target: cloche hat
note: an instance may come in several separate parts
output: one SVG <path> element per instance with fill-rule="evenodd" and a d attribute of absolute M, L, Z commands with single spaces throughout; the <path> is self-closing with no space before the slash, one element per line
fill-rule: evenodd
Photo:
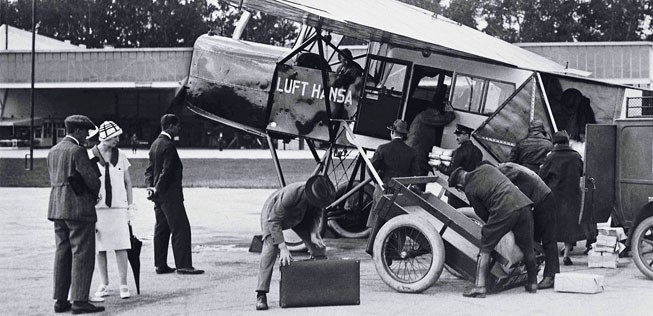
<path fill-rule="evenodd" d="M 121 135 L 123 132 L 122 130 L 117 124 L 112 121 L 104 121 L 100 126 L 98 130 L 99 136 L 99 140 L 102 141 Z"/>

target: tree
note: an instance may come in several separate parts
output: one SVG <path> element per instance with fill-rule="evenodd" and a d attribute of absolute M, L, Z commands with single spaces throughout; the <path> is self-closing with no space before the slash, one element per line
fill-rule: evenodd
<path fill-rule="evenodd" d="M 38 33 L 62 40 L 69 40 L 74 44 L 83 44 L 89 47 L 102 47 L 107 44 L 116 47 L 187 47 L 192 46 L 196 38 L 212 30 L 218 35 L 229 36 L 240 13 L 222 0 L 214 4 L 206 0 L 39 0 L 37 4 L 37 18 L 39 22 Z M 278 18 L 259 13 L 254 15 L 249 24 L 244 38 L 270 44 L 287 45 L 296 31 L 295 25 Z M 9 3 L 8 24 L 27 30 L 31 29 L 31 0 L 17 0 Z"/>

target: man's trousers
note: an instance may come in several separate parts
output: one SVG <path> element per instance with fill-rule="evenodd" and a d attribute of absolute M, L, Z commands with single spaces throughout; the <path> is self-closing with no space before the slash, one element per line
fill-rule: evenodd
<path fill-rule="evenodd" d="M 65 220 L 54 220 L 54 226 L 56 246 L 54 265 L 54 293 L 53 298 L 56 300 L 68 300 L 68 295 L 70 290 L 70 300 L 75 301 L 88 301 L 95 261 L 95 222 L 88 222 Z"/>

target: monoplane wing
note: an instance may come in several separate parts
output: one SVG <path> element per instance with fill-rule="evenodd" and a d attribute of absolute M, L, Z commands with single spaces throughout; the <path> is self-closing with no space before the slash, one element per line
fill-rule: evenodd
<path fill-rule="evenodd" d="M 335 33 L 364 40 L 385 43 L 400 47 L 431 51 L 452 56 L 517 67 L 523 69 L 553 73 L 566 73 L 565 67 L 541 56 L 481 32 L 425 10 L 393 0 L 242 0 L 244 8 L 260 11 Z M 241 0 L 230 0 L 240 5 Z"/>

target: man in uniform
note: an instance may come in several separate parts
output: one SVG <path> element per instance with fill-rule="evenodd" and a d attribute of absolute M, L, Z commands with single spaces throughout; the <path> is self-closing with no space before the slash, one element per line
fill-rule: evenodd
<path fill-rule="evenodd" d="M 532 201 L 525 195 L 505 176 L 494 166 L 484 164 L 469 173 L 461 167 L 456 168 L 449 177 L 449 186 L 463 190 L 474 210 L 479 217 L 486 222 L 482 229 L 480 252 L 478 258 L 475 286 L 467 290 L 462 294 L 466 297 L 486 297 L 486 281 L 489 270 L 490 258 L 491 253 L 504 235 L 510 231 L 514 232 L 515 242 L 524 254 L 528 276 L 528 280 L 525 287 L 528 292 L 533 293 L 537 292 L 537 270 L 532 241 L 533 234 Z"/>
<path fill-rule="evenodd" d="M 48 211 L 48 219 L 54 222 L 56 246 L 54 268 L 54 309 L 56 313 L 72 310 L 74 314 L 102 312 L 106 308 L 92 305 L 88 301 L 95 260 L 95 223 L 97 219 L 95 206 L 100 188 L 100 172 L 91 161 L 83 144 L 91 129 L 97 128 L 88 117 L 81 115 L 73 115 L 66 118 L 64 122 L 67 134 L 62 141 L 50 149 L 47 160 L 51 189 Z M 69 292 L 73 305 L 67 299 Z"/>
<path fill-rule="evenodd" d="M 556 201 L 551 191 L 544 181 L 538 175 L 528 168 L 524 166 L 510 162 L 499 164 L 499 170 L 525 194 L 534 204 L 533 214 L 534 224 L 534 241 L 540 241 L 544 250 L 545 260 L 544 278 L 538 285 L 538 289 L 547 289 L 554 287 L 554 277 L 556 273 L 560 272 L 557 248 L 557 243 L 555 237 L 555 219 Z"/>
<path fill-rule="evenodd" d="M 549 152 L 553 149 L 553 145 L 547 134 L 542 121 L 538 119 L 534 119 L 529 126 L 527 137 L 519 141 L 511 151 L 509 159 L 510 162 L 514 162 L 524 166 L 536 173 L 538 173 L 541 165 Z"/>
<path fill-rule="evenodd" d="M 469 172 L 475 169 L 481 161 L 483 157 L 482 153 L 479 148 L 474 145 L 470 139 L 473 129 L 461 124 L 457 124 L 457 128 L 454 133 L 459 146 L 454 152 L 451 163 L 448 167 L 442 164 L 437 167 L 438 170 L 446 175 L 450 175 L 452 171 L 461 166 L 465 171 Z"/>
<path fill-rule="evenodd" d="M 266 200 L 261 213 L 261 223 L 263 234 L 263 245 L 258 274 L 256 310 L 268 310 L 266 294 L 269 290 L 274 264 L 278 253 L 280 252 L 280 265 L 289 265 L 292 259 L 290 252 L 285 242 L 282 231 L 288 229 L 295 231 L 308 248 L 312 256 L 316 258 L 326 258 L 326 249 L 324 243 L 319 234 L 319 229 L 322 209 L 332 203 L 335 199 L 335 188 L 329 179 L 322 175 L 314 175 L 305 182 L 292 183 L 275 192 Z"/>

